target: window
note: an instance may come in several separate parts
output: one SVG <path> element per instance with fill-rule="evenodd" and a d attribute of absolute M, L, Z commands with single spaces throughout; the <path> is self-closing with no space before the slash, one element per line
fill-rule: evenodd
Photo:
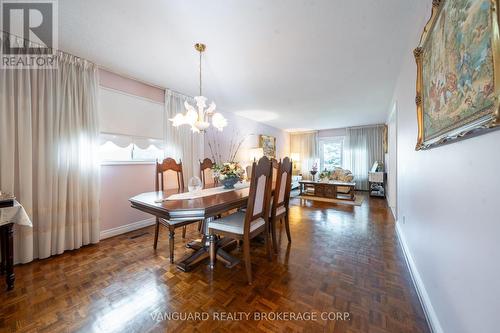
<path fill-rule="evenodd" d="M 320 139 L 319 143 L 320 163 L 321 170 L 332 170 L 336 167 L 341 167 L 342 165 L 343 145 L 344 141 L 344 137 L 334 137 L 332 138 L 326 138 Z"/>
<path fill-rule="evenodd" d="M 163 130 L 164 120 L 164 103 L 151 100 L 102 86 L 99 91 L 100 99 L 99 115 L 100 119 L 100 141 L 99 156 L 102 163 L 122 163 L 151 162 L 164 157 L 164 140 L 160 139 L 164 136 Z"/>
<path fill-rule="evenodd" d="M 161 140 L 149 138 L 142 138 L 120 135 L 114 135 L 101 133 L 100 138 L 99 156 L 101 163 L 114 162 L 149 162 L 154 161 L 157 159 L 161 160 L 164 158 L 163 141 Z"/>

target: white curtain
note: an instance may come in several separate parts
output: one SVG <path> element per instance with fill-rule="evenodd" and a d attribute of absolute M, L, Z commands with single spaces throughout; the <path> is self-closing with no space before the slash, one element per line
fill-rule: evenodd
<path fill-rule="evenodd" d="M 99 168 L 97 160 L 98 134 L 98 101 L 97 97 L 98 77 L 96 66 L 86 61 L 60 52 L 58 59 L 58 69 L 28 70 L 0 69 L 0 190 L 14 193 L 33 221 L 33 229 L 22 227 L 15 229 L 14 247 L 15 262 L 25 263 L 37 258 L 44 258 L 99 241 Z"/>
<path fill-rule="evenodd" d="M 318 162 L 318 133 L 316 130 L 315 132 L 297 133 L 292 133 L 290 136 L 290 154 L 299 154 L 300 158 L 299 165 L 300 163 L 300 172 L 304 179 L 312 179 L 310 172 L 314 164 Z"/>
<path fill-rule="evenodd" d="M 343 167 L 351 171 L 354 177 L 354 181 L 356 182 L 356 188 L 362 190 L 369 190 L 368 178 L 368 174 L 374 162 L 379 161 L 384 163 L 383 136 L 383 125 L 378 125 L 376 126 L 372 126 L 353 128 L 347 128 L 347 133 L 344 145 Z"/>
<path fill-rule="evenodd" d="M 175 128 L 169 119 L 174 118 L 177 113 L 185 113 L 184 103 L 186 100 L 194 106 L 195 102 L 193 98 L 177 93 L 167 89 L 165 92 L 165 104 L 166 116 L 164 121 L 165 137 L 165 156 L 173 158 L 178 162 L 182 159 L 184 177 L 184 181 L 186 186 L 189 179 L 194 176 L 199 177 L 200 173 L 199 162 L 203 160 L 204 138 L 202 133 L 192 133 L 190 126 L 184 125 Z"/>

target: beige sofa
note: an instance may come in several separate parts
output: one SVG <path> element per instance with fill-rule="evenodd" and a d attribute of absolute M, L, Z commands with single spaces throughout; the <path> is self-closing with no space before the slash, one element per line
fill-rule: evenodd
<path fill-rule="evenodd" d="M 351 172 L 351 171 L 344 169 L 340 168 L 336 168 L 332 171 L 331 171 L 329 176 L 327 177 L 322 178 L 322 182 L 323 181 L 327 180 L 324 178 L 326 178 L 330 181 L 350 182 L 354 182 L 354 177 Z M 349 187 L 338 186 L 337 188 L 337 192 L 342 193 L 349 193 L 350 189 Z"/>

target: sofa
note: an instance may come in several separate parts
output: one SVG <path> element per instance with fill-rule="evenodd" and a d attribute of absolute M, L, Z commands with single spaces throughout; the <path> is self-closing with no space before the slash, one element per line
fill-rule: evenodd
<path fill-rule="evenodd" d="M 326 170 L 320 173 L 320 182 L 336 181 L 343 182 L 354 182 L 354 177 L 351 171 L 346 169 L 343 169 L 338 167 L 331 171 Z M 349 187 L 339 186 L 337 188 L 337 192 L 342 193 L 349 193 L 350 189 Z"/>

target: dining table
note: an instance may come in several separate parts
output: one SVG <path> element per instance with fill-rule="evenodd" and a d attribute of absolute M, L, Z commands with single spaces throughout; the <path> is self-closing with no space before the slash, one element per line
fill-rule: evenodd
<path fill-rule="evenodd" d="M 199 263 L 210 257 L 209 249 L 210 237 L 214 237 L 217 260 L 221 261 L 227 267 L 233 267 L 239 263 L 238 259 L 228 253 L 237 247 L 237 242 L 229 238 L 220 238 L 209 234 L 208 222 L 229 211 L 246 207 L 249 194 L 249 183 L 241 183 L 236 185 L 234 189 L 227 189 L 210 185 L 201 190 L 191 193 L 183 189 L 147 192 L 135 196 L 129 199 L 131 207 L 159 218 L 168 220 L 171 225 L 177 224 L 181 225 L 188 221 L 202 221 L 202 239 L 187 243 L 187 247 L 193 250 L 192 254 L 186 256 L 176 263 L 177 268 L 185 272 L 190 271 Z"/>

